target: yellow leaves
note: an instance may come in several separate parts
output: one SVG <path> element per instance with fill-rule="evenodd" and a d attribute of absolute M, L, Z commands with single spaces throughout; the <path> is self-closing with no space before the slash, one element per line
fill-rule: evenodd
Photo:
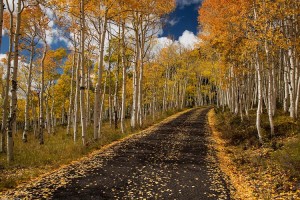
<path fill-rule="evenodd" d="M 63 59 L 67 56 L 66 49 L 62 48 L 60 48 L 56 49 L 53 53 L 53 58 L 55 61 L 59 61 Z"/>
<path fill-rule="evenodd" d="M 143 13 L 148 14 L 155 14 L 159 16 L 166 14 L 172 11 L 175 7 L 175 0 L 145 0 L 141 1 L 136 1 L 133 5 L 137 10 Z"/>
<path fill-rule="evenodd" d="M 247 17 L 247 10 L 249 6 L 247 2 L 243 0 L 237 1 L 229 0 L 231 1 L 226 1 L 207 0 L 203 4 L 199 11 L 199 23 L 205 27 L 203 31 L 207 31 L 210 36 L 202 36 L 202 40 L 208 40 L 208 45 L 213 44 L 213 48 L 217 49 L 219 52 L 223 52 L 226 49 L 232 49 L 232 45 L 240 43 L 239 39 L 243 38 L 243 35 Z"/>
<path fill-rule="evenodd" d="M 224 66 L 234 66 L 234 73 L 241 74 L 248 70 L 244 63 L 251 63 L 253 59 L 253 55 L 258 49 L 262 60 L 266 58 L 264 48 L 267 43 L 269 50 L 269 56 L 278 56 L 279 49 L 287 49 L 292 46 L 298 49 L 300 41 L 296 35 L 299 35 L 298 31 L 292 27 L 294 22 L 290 19 L 296 19 L 299 12 L 299 2 L 287 0 L 273 1 L 269 0 L 263 1 L 258 1 L 254 4 L 246 0 L 205 0 L 199 11 L 199 23 L 201 24 L 203 33 L 200 36 L 202 43 L 200 47 L 200 53 L 204 60 L 213 60 L 213 62 L 220 60 Z M 203 66 L 210 67 L 205 62 Z M 223 68 L 221 72 L 226 72 Z"/>

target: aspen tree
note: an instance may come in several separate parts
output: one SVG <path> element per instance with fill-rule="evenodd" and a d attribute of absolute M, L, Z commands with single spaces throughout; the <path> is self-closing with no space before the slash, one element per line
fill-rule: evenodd
<path fill-rule="evenodd" d="M 71 89 L 69 99 L 69 107 L 68 114 L 67 131 L 67 135 L 70 135 L 71 128 L 72 116 L 74 109 L 73 105 L 74 101 L 74 97 L 75 97 L 74 93 L 74 89 L 75 75 L 76 56 L 76 52 L 73 52 L 72 58 L 71 75 L 71 81 L 70 85 Z"/>
<path fill-rule="evenodd" d="M 7 67 L 6 81 L 5 87 L 4 98 L 2 106 L 3 111 L 2 116 L 1 136 L 1 152 L 4 152 L 5 150 L 5 139 L 7 123 L 7 120 L 9 112 L 9 91 L 10 87 L 11 69 L 11 63 L 13 51 L 13 38 L 14 40 L 13 34 L 14 28 L 13 30 L 14 22 L 14 18 L 15 6 L 16 5 L 12 4 L 12 9 L 9 5 L 7 0 L 6 2 L 8 6 L 7 7 L 7 8 L 9 12 L 9 48 L 7 56 Z"/>
<path fill-rule="evenodd" d="M 30 118 L 29 113 L 30 99 L 31 95 L 32 77 L 32 71 L 34 59 L 36 52 L 36 46 L 41 38 L 38 38 L 39 27 L 36 23 L 41 17 L 42 13 L 39 7 L 33 7 L 35 8 L 26 9 L 24 12 L 22 19 L 22 23 L 21 27 L 22 31 L 25 36 L 22 36 L 22 38 L 25 42 L 29 38 L 28 44 L 26 43 L 23 45 L 29 45 L 30 48 L 28 49 L 30 53 L 29 64 L 28 74 L 27 87 L 26 97 L 25 112 L 25 125 L 22 138 L 23 142 L 27 142 L 27 136 L 29 129 L 29 120 Z"/>
<path fill-rule="evenodd" d="M 80 86 L 80 108 L 81 118 L 82 138 L 82 144 L 85 145 L 86 145 L 86 133 L 87 129 L 86 120 L 85 98 L 85 79 L 85 32 L 85 0 L 80 0 L 80 47 L 80 66 L 81 74 L 80 72 L 81 77 Z"/>
<path fill-rule="evenodd" d="M 12 162 L 14 158 L 13 151 L 13 137 L 14 131 L 13 127 L 15 126 L 16 122 L 17 102 L 17 92 L 18 84 L 17 80 L 18 74 L 19 54 L 19 38 L 20 34 L 21 16 L 22 13 L 24 8 L 24 2 L 20 0 L 18 0 L 17 3 L 17 7 L 16 26 L 14 34 L 14 53 L 13 66 L 13 70 L 11 80 L 11 95 L 10 110 L 7 125 L 7 159 L 8 163 Z"/>
<path fill-rule="evenodd" d="M 75 87 L 75 94 L 74 115 L 73 134 L 73 136 L 74 143 L 76 142 L 78 133 L 79 113 L 80 111 L 79 107 L 80 87 L 80 55 L 81 54 L 74 52 L 79 55 L 77 55 L 77 60 L 75 73 L 76 73 L 75 75 L 76 79 L 75 77 L 76 82 Z"/>
<path fill-rule="evenodd" d="M 104 48 L 105 40 L 107 29 L 107 18 L 108 10 L 106 10 L 104 16 L 103 15 L 104 20 L 102 28 L 101 25 L 101 18 L 98 19 L 98 24 L 99 44 L 99 48 L 98 67 L 98 75 L 97 82 L 95 88 L 95 93 L 94 112 L 94 138 L 95 140 L 99 139 L 100 135 L 100 130 L 101 130 L 100 126 L 101 126 L 99 119 L 101 113 L 100 112 L 100 105 L 101 87 L 103 70 L 104 58 Z M 102 33 L 101 31 L 102 29 Z"/>
<path fill-rule="evenodd" d="M 44 101 L 45 83 L 45 77 L 44 79 L 45 73 L 45 60 L 48 49 L 46 38 L 46 34 L 44 33 L 42 37 L 41 35 L 44 45 L 43 52 L 40 65 L 41 65 L 41 87 L 39 93 L 39 134 L 38 132 L 39 138 L 39 142 L 40 144 L 44 144 L 44 123 Z"/>
<path fill-rule="evenodd" d="M 125 118 L 126 100 L 126 83 L 127 75 L 126 71 L 127 67 L 126 56 L 126 52 L 125 35 L 125 22 L 121 22 L 122 24 L 122 40 L 121 38 L 122 42 L 121 50 L 122 52 L 122 92 L 121 109 L 121 118 L 120 116 L 121 130 L 123 134 L 125 131 Z"/>

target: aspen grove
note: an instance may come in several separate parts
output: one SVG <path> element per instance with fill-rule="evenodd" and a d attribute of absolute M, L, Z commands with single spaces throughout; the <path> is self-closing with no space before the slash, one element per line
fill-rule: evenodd
<path fill-rule="evenodd" d="M 215 84 L 216 85 L 217 105 L 224 108 L 228 107 L 233 114 L 240 115 L 241 120 L 249 115 L 249 110 L 256 109 L 256 120 L 257 136 L 262 144 L 264 139 L 261 126 L 262 121 L 261 116 L 263 112 L 267 112 L 270 126 L 270 131 L 267 135 L 274 136 L 274 125 L 273 118 L 278 109 L 283 109 L 294 120 L 299 119 L 300 74 L 299 62 L 300 38 L 299 26 L 300 16 L 300 1 L 280 0 L 273 1 L 271 0 L 231 0 L 227 1 L 219 0 L 205 0 L 199 11 L 199 22 L 203 31 L 200 36 L 202 40 L 201 50 L 210 52 L 206 54 L 207 60 L 218 66 L 216 69 Z"/>
<path fill-rule="evenodd" d="M 199 12 L 199 22 L 200 26 L 199 41 L 195 48 L 185 47 L 177 41 L 170 40 L 163 46 L 159 45 L 157 39 L 165 17 L 175 9 L 175 0 L 49 0 L 0 0 L 0 47 L 3 32 L 9 36 L 9 49 L 5 58 L 0 61 L 1 125 L 0 151 L 6 153 L 8 164 L 14 160 L 14 137 L 21 137 L 24 143 L 28 142 L 30 133 L 40 145 L 46 144 L 45 134 L 55 134 L 57 127 L 65 127 L 65 134 L 75 141 L 82 140 L 82 146 L 87 146 L 90 140 L 101 141 L 103 123 L 107 122 L 116 129 L 120 129 L 122 133 L 141 127 L 149 119 L 155 119 L 169 110 L 179 110 L 189 107 L 208 105 L 215 105 L 224 109 L 228 108 L 242 119 L 247 118 L 250 110 L 256 109 L 256 122 L 257 136 L 261 144 L 265 141 L 261 125 L 261 114 L 267 112 L 270 126 L 270 135 L 275 135 L 273 118 L 278 109 L 283 109 L 294 121 L 300 118 L 300 70 L 299 63 L 300 37 L 299 33 L 300 1 L 286 0 L 204 0 Z M 54 32 L 59 36 L 59 40 L 68 43 L 67 47 L 52 49 L 49 40 Z M 89 127 L 93 130 L 92 139 L 87 133 Z"/>
<path fill-rule="evenodd" d="M 178 110 L 188 106 L 201 105 L 213 103 L 214 99 L 213 88 L 210 79 L 210 70 L 198 67 L 201 63 L 198 49 L 186 48 L 178 42 L 172 40 L 163 46 L 159 46 L 157 38 L 162 25 L 162 19 L 175 8 L 175 1 L 165 0 L 146 0 L 141 2 L 126 0 L 106 0 L 102 1 L 86 0 L 70 1 L 64 0 L 42 1 L 7 0 L 1 7 L 1 17 L 4 19 L 0 26 L 9 37 L 9 50 L 5 58 L 1 60 L 1 107 L 1 151 L 6 153 L 8 164 L 14 160 L 14 137 L 21 137 L 24 143 L 29 141 L 28 135 L 33 135 L 41 146 L 46 143 L 45 134 L 55 134 L 57 127 L 66 127 L 65 134 L 73 138 L 74 142 L 82 139 L 82 146 L 87 146 L 90 140 L 101 140 L 102 122 L 108 122 L 116 129 L 121 129 L 123 134 L 129 129 L 133 129 L 143 126 L 144 121 L 150 118 L 154 120 L 163 113 L 169 110 Z M 60 39 L 68 43 L 68 47 L 52 49 L 49 40 L 53 33 L 54 28 Z M 88 127 L 93 129 L 93 138 L 88 138 L 87 133 Z M 126 120 L 130 121 L 130 125 L 125 123 Z"/>

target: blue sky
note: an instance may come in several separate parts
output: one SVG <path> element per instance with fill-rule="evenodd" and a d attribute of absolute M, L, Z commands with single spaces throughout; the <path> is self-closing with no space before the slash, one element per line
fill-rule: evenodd
<path fill-rule="evenodd" d="M 181 43 L 191 45 L 197 41 L 196 36 L 198 32 L 198 24 L 197 20 L 198 14 L 198 10 L 200 6 L 202 0 L 176 0 L 177 6 L 175 10 L 168 16 L 166 25 L 164 26 L 162 35 L 159 36 L 162 38 L 171 37 L 172 39 L 177 40 Z M 0 54 L 5 54 L 8 50 L 8 38 L 6 34 L 3 38 L 1 50 Z M 63 46 L 64 40 L 54 39 L 51 46 L 54 50 L 60 46 Z"/>
<path fill-rule="evenodd" d="M 8 37 L 6 36 L 5 35 L 2 39 L 1 53 L 6 53 L 8 50 L 8 44 L 9 46 L 8 41 Z"/>
<path fill-rule="evenodd" d="M 182 36 L 183 32 L 187 30 L 197 35 L 198 31 L 198 24 L 197 20 L 198 16 L 198 10 L 200 6 L 201 2 L 201 0 L 177 0 L 177 6 L 174 12 L 171 13 L 168 17 L 168 22 L 170 23 L 167 23 L 163 30 L 163 37 L 167 37 L 170 36 L 174 38 L 172 39 L 178 40 L 180 36 Z"/>

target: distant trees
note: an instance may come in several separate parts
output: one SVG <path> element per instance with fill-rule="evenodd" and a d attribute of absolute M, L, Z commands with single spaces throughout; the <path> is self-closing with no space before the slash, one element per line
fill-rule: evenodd
<path fill-rule="evenodd" d="M 89 124 L 93 124 L 94 139 L 99 139 L 101 135 L 101 125 L 103 120 L 112 119 L 117 129 L 119 123 L 124 134 L 126 128 L 124 119 L 134 115 L 132 128 L 142 125 L 150 109 L 147 99 L 145 76 L 145 66 L 149 67 L 153 60 L 149 55 L 160 26 L 160 18 L 174 9 L 176 1 L 162 0 L 146 1 L 140 2 L 119 0 L 91 1 L 82 0 L 74 1 L 57 0 L 47 1 L 26 1 L 18 0 L 9 5 L 8 1 L 4 2 L 6 8 L 3 13 L 3 1 L 0 1 L 0 18 L 2 31 L 2 15 L 5 19 L 3 27 L 9 35 L 9 50 L 5 61 L 6 69 L 0 71 L 6 76 L 5 81 L 1 79 L 2 105 L 1 118 L 1 151 L 5 152 L 4 137 L 7 136 L 7 145 L 6 150 L 8 162 L 13 161 L 13 136 L 17 130 L 21 129 L 23 142 L 28 142 L 28 134 L 33 133 L 41 145 L 44 143 L 44 133 L 53 134 L 56 126 L 67 124 L 66 134 L 74 133 L 73 140 L 77 141 L 78 133 L 81 132 L 83 146 L 87 144 L 87 132 Z M 52 33 L 57 34 L 70 44 L 68 51 L 60 49 L 51 50 L 51 43 Z M 159 111 L 159 102 L 155 102 Z M 23 72 L 19 76 L 18 72 Z M 18 81 L 22 82 L 18 86 Z"/>
<path fill-rule="evenodd" d="M 3 27 L 9 35 L 9 50 L 3 63 L 6 67 L 0 70 L 1 80 L 1 141 L 0 150 L 7 153 L 9 163 L 13 160 L 13 137 L 17 129 L 21 129 L 23 142 L 28 141 L 28 134 L 33 133 L 41 145 L 45 142 L 43 133 L 54 134 L 57 126 L 66 124 L 66 135 L 73 133 L 74 142 L 78 141 L 78 135 L 81 134 L 82 144 L 87 145 L 90 139 L 87 135 L 89 127 L 93 132 L 93 139 L 100 140 L 103 120 L 108 120 L 110 124 L 124 133 L 129 127 L 125 122 L 130 120 L 131 129 L 142 125 L 150 117 L 154 120 L 158 115 L 171 109 L 181 109 L 188 106 L 215 104 L 225 109 L 226 105 L 233 113 L 240 115 L 241 119 L 248 116 L 249 110 L 255 108 L 257 112 L 257 125 L 258 137 L 262 143 L 261 122 L 261 114 L 265 109 L 268 114 L 270 125 L 270 134 L 274 134 L 273 117 L 280 106 L 294 119 L 299 118 L 300 84 L 299 55 L 299 3 L 287 1 L 258 1 L 233 0 L 227 1 L 205 0 L 199 12 L 199 20 L 202 29 L 200 44 L 194 49 L 184 48 L 179 42 L 169 40 L 169 44 L 157 50 L 156 37 L 161 25 L 160 19 L 175 8 L 175 1 L 165 0 L 126 1 L 122 0 L 112 1 L 80 0 L 72 1 L 62 0 L 40 1 L 28 1 L 16 0 L 11 4 L 5 3 Z M 52 37 L 51 32 L 58 35 L 68 43 L 68 49 L 51 49 L 49 41 Z M 8 140 L 5 150 L 5 135 Z M 4 10 L 0 10 L 0 21 Z"/>
<path fill-rule="evenodd" d="M 21 129 L 24 143 L 28 140 L 28 135 L 32 133 L 42 146 L 45 141 L 44 134 L 55 134 L 56 126 L 66 126 L 66 135 L 72 136 L 75 143 L 81 134 L 82 145 L 88 145 L 90 140 L 101 140 L 102 121 L 109 121 L 111 125 L 125 133 L 127 129 L 143 126 L 144 121 L 150 118 L 155 120 L 157 116 L 169 110 L 178 110 L 187 107 L 215 104 L 225 109 L 226 105 L 234 113 L 240 115 L 242 119 L 249 114 L 249 109 L 256 108 L 257 114 L 257 127 L 259 138 L 263 139 L 260 131 L 261 113 L 265 108 L 269 117 L 271 134 L 273 134 L 272 119 L 281 103 L 283 108 L 293 118 L 299 117 L 299 99 L 300 87 L 298 50 L 299 46 L 298 38 L 299 4 L 286 1 L 273 1 L 251 2 L 242 0 L 236 1 L 205 0 L 200 11 L 200 21 L 203 31 L 200 44 L 193 49 L 184 47 L 177 41 L 171 41 L 163 47 L 159 47 L 156 40 L 161 24 L 161 18 L 175 8 L 175 1 L 165 0 L 126 1 L 122 0 L 87 1 L 83 0 L 70 1 L 64 0 L 38 1 L 26 1 L 18 0 L 5 10 L 3 26 L 9 34 L 10 43 L 4 70 L 0 70 L 4 77 L 0 84 L 2 85 L 1 138 L 8 137 L 7 150 L 9 163 L 13 158 L 13 136 L 17 129 Z M 68 43 L 67 48 L 51 49 L 52 32 Z M 4 138 L 0 149 L 4 151 Z M 93 133 L 92 139 L 88 135 L 89 131 Z"/>

